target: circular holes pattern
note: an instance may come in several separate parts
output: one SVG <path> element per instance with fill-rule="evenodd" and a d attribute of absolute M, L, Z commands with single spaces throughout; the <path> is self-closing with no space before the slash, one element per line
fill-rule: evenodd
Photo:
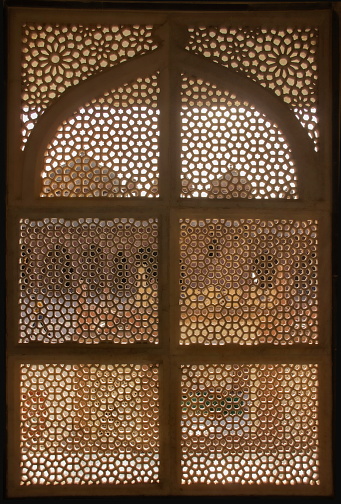
<path fill-rule="evenodd" d="M 158 343 L 158 225 L 155 219 L 138 220 L 131 218 L 120 218 L 105 220 L 94 218 L 71 220 L 60 218 L 47 218 L 39 221 L 23 219 L 20 226 L 20 320 L 20 344 L 38 341 L 46 343 L 63 343 L 69 341 L 84 343 L 98 343 L 103 342 L 124 343 Z"/>
<path fill-rule="evenodd" d="M 159 135 L 157 97 L 159 91 L 156 74 L 110 91 L 79 108 L 70 118 L 62 123 L 47 148 L 44 158 L 44 168 L 41 174 L 41 197 L 158 197 L 158 139 Z"/>
<path fill-rule="evenodd" d="M 133 57 L 155 49 L 157 45 L 152 35 L 153 26 L 130 26 L 101 25 L 85 26 L 81 25 L 41 24 L 31 23 L 23 25 L 22 34 L 22 124 L 23 148 L 38 119 L 50 104 L 60 96 L 68 87 L 73 86 L 104 69 L 112 67 Z"/>
<path fill-rule="evenodd" d="M 247 364 L 215 365 L 202 365 L 182 366 L 181 390 L 182 394 L 181 440 L 182 450 L 182 484 L 269 484 L 282 485 L 303 484 L 312 485 L 319 484 L 318 413 L 318 366 L 310 364 Z"/>
<path fill-rule="evenodd" d="M 190 36 L 187 49 L 210 59 L 235 71 L 244 73 L 248 77 L 276 94 L 289 106 L 308 133 L 314 144 L 317 152 L 319 135 L 317 108 L 318 77 L 317 62 L 317 54 L 319 33 L 316 27 L 278 29 L 274 28 L 222 27 L 192 27 L 188 29 Z"/>
<path fill-rule="evenodd" d="M 310 221 L 242 219 L 233 221 L 224 219 L 181 219 L 180 227 L 180 344 L 185 345 L 195 344 L 220 345 L 231 343 L 242 345 L 255 345 L 265 343 L 280 345 L 300 343 L 318 344 L 318 321 L 317 232 L 318 226 L 316 221 Z"/>
<path fill-rule="evenodd" d="M 159 466 L 159 411 L 158 368 L 154 365 L 136 365 L 120 364 L 110 365 L 29 364 L 21 366 L 21 428 L 20 435 L 21 457 L 21 485 L 41 484 L 46 485 L 71 484 L 119 484 L 154 483 L 158 482 Z"/>
<path fill-rule="evenodd" d="M 183 76 L 182 86 L 182 196 L 187 197 L 267 199 L 272 198 L 297 198 L 297 189 L 296 172 L 290 149 L 283 135 L 276 125 L 246 101 L 240 101 L 237 96 L 226 91 L 219 90 L 216 86 L 202 80 Z"/>

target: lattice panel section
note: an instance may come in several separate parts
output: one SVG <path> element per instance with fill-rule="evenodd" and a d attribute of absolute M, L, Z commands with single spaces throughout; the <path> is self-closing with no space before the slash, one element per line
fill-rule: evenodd
<path fill-rule="evenodd" d="M 237 96 L 200 79 L 196 79 L 183 76 L 182 85 L 182 197 L 230 198 L 297 198 L 297 188 L 296 171 L 290 149 L 282 133 L 275 124 L 248 102 L 239 100 Z"/>
<path fill-rule="evenodd" d="M 116 218 L 108 221 L 95 218 L 69 220 L 62 218 L 47 218 L 43 220 L 23 219 L 20 224 L 20 340 L 20 344 L 38 341 L 46 343 L 62 343 L 66 342 L 93 343 L 107 342 L 120 343 L 158 343 L 158 225 L 156 219 L 139 220 L 131 218 Z"/>
<path fill-rule="evenodd" d="M 44 167 L 41 177 L 42 185 L 40 197 L 153 197 L 158 196 L 158 161 L 159 153 L 158 140 L 159 136 L 158 117 L 158 82 L 157 75 L 146 78 L 139 78 L 134 82 L 110 91 L 86 104 L 74 112 L 72 116 L 60 125 L 47 148 L 44 158 Z"/>
<path fill-rule="evenodd" d="M 265 343 L 280 345 L 300 343 L 316 344 L 318 340 L 318 285 L 317 266 L 318 226 L 317 221 L 310 221 L 243 219 L 237 220 L 215 219 L 180 219 L 180 344 L 187 345 L 193 344 L 220 345 L 231 343 L 242 345 L 255 345 Z"/>
<path fill-rule="evenodd" d="M 187 485 L 199 483 L 206 484 L 230 484 L 253 485 L 258 484 L 293 485 L 298 484 L 319 485 L 318 412 L 318 366 L 311 364 L 250 364 L 218 365 L 202 365 L 182 366 L 182 415 L 181 419 L 182 437 L 182 483 Z"/>
<path fill-rule="evenodd" d="M 89 77 L 106 69 L 157 48 L 157 44 L 153 37 L 153 29 L 152 25 L 140 26 L 108 25 L 50 24 L 28 23 L 23 26 L 22 31 L 22 126 L 23 148 L 38 119 L 50 104 L 58 98 L 68 87 L 76 85 Z"/>
<path fill-rule="evenodd" d="M 314 142 L 317 151 L 319 134 L 317 108 L 318 80 L 317 57 L 319 33 L 316 27 L 265 28 L 257 27 L 241 27 L 189 27 L 189 38 L 187 49 L 197 54 L 201 54 L 215 62 L 242 73 L 264 87 L 272 91 L 288 105 Z"/>
<path fill-rule="evenodd" d="M 117 484 L 157 483 L 159 476 L 159 412 L 158 367 L 153 365 L 139 365 L 117 364 L 113 365 L 55 364 L 22 364 L 21 369 L 21 381 L 20 385 L 21 399 L 21 427 L 20 436 L 21 458 L 21 485 L 29 485 L 102 484 L 106 483 Z"/>

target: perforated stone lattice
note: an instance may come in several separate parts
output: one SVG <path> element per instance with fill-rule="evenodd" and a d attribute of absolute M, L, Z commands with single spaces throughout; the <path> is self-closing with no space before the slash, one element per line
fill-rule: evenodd
<path fill-rule="evenodd" d="M 182 394 L 182 412 L 181 417 L 182 439 L 182 454 L 181 458 L 182 476 L 182 483 L 188 485 L 197 483 L 210 484 L 268 484 L 285 485 L 300 484 L 319 485 L 318 435 L 318 366 L 313 364 L 259 364 L 207 365 L 183 365 L 181 382 Z M 198 402 L 193 402 L 193 398 L 197 398 Z M 232 403 L 237 406 L 227 407 Z"/>
<path fill-rule="evenodd" d="M 316 344 L 318 340 L 318 324 L 317 319 L 318 297 L 317 259 L 318 221 L 310 221 L 243 219 L 236 220 L 216 219 L 180 219 L 180 344 L 187 345 L 198 343 L 209 345 L 222 345 L 228 343 L 236 343 L 242 345 L 256 345 L 262 343 L 281 345 L 300 343 Z"/>
<path fill-rule="evenodd" d="M 34 364 L 19 364 L 20 419 L 20 485 L 125 485 L 164 483 L 160 473 L 159 404 L 159 366 L 150 363 L 143 343 L 159 344 L 158 317 L 158 219 L 146 217 L 70 218 L 60 217 L 21 219 L 19 229 L 19 344 L 50 343 L 68 357 L 59 364 L 58 351 L 50 364 L 34 356 Z M 233 363 L 233 345 L 289 345 L 318 343 L 318 221 L 310 220 L 221 218 L 184 218 L 179 220 L 179 324 L 179 345 L 194 345 L 231 345 Z M 205 364 L 204 347 L 197 348 L 201 364 L 180 364 L 180 386 L 171 394 L 178 399 L 176 436 L 169 449 L 162 438 L 163 454 L 176 447 L 180 485 L 247 485 L 319 485 L 319 434 L 319 387 L 318 364 L 268 363 L 272 350 L 266 349 L 262 363 Z M 159 198 L 159 139 L 160 133 L 159 72 L 117 87 L 102 89 L 58 125 L 44 152 L 40 198 Z M 181 198 L 298 199 L 297 171 L 289 144 L 279 127 L 249 101 L 208 81 L 204 76 L 181 75 Z M 21 125 L 22 151 L 41 116 L 70 88 L 105 70 L 158 48 L 153 26 L 29 23 L 22 25 Z M 315 151 L 319 150 L 318 57 L 319 31 L 314 27 L 196 27 L 188 27 L 188 51 L 241 73 L 274 94 L 286 104 L 308 134 Z M 74 364 L 75 346 L 57 344 L 140 344 L 132 363 L 109 364 L 103 347 L 98 363 Z M 175 418 L 162 411 L 164 430 Z"/>
<path fill-rule="evenodd" d="M 319 143 L 317 84 L 318 85 L 317 55 L 319 36 L 318 27 L 288 27 L 280 29 L 276 28 L 238 26 L 230 27 L 199 26 L 189 28 L 189 38 L 187 49 L 211 59 L 215 62 L 244 74 L 262 86 L 272 91 L 286 103 L 294 113 L 314 142 L 317 151 Z"/>
<path fill-rule="evenodd" d="M 154 28 L 150 25 L 143 26 L 105 25 L 52 24 L 26 23 L 22 29 L 22 124 L 23 148 L 38 119 L 50 104 L 64 92 L 68 87 L 76 85 L 96 73 L 157 48 L 157 43 L 152 34 Z"/>
<path fill-rule="evenodd" d="M 277 126 L 247 101 L 240 101 L 236 95 L 220 89 L 206 81 L 183 76 L 182 85 L 182 197 L 233 198 L 297 198 L 296 172 L 290 149 L 287 144 L 284 136 Z"/>
<path fill-rule="evenodd" d="M 44 167 L 41 177 L 42 182 L 41 197 L 132 197 L 136 196 L 151 197 L 158 196 L 158 158 L 159 154 L 158 139 L 159 135 L 158 116 L 158 79 L 156 74 L 110 91 L 86 104 L 74 112 L 72 116 L 61 124 L 47 147 L 44 158 Z"/>
<path fill-rule="evenodd" d="M 117 484 L 156 483 L 159 479 L 159 411 L 158 366 L 148 364 L 138 365 L 122 364 L 108 365 L 90 364 L 22 364 L 20 388 L 21 430 L 20 442 L 21 452 L 21 485 L 99 484 L 104 483 Z"/>
<path fill-rule="evenodd" d="M 47 343 L 63 343 L 69 341 L 84 343 L 112 342 L 119 343 L 158 342 L 158 225 L 156 219 L 139 220 L 131 218 L 116 218 L 108 221 L 95 218 L 69 220 L 62 218 L 47 218 L 43 220 L 22 219 L 20 225 L 20 343 L 36 341 Z"/>

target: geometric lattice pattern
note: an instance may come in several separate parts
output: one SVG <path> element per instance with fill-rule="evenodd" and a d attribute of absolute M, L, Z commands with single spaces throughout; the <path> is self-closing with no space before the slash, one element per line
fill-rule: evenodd
<path fill-rule="evenodd" d="M 136 196 L 153 197 L 158 195 L 158 96 L 158 82 L 157 75 L 145 78 L 140 78 L 133 82 L 106 93 L 81 107 L 59 126 L 46 150 L 44 160 L 44 168 L 41 174 L 41 197 L 132 197 Z"/>
<path fill-rule="evenodd" d="M 50 104 L 56 99 L 68 88 L 77 84 L 95 74 L 142 54 L 157 48 L 157 44 L 152 35 L 153 26 L 129 25 L 100 25 L 96 24 L 87 26 L 80 24 L 50 24 L 28 23 L 22 28 L 22 126 L 23 144 L 25 144 L 38 119 Z"/>
<path fill-rule="evenodd" d="M 243 219 L 236 220 L 218 219 L 180 219 L 180 344 L 187 345 L 199 343 L 207 345 L 222 345 L 228 343 L 236 343 L 242 345 L 255 345 L 263 343 L 282 345 L 298 343 L 318 343 L 317 311 L 318 307 L 317 248 L 317 221 L 310 221 Z"/>
<path fill-rule="evenodd" d="M 203 55 L 213 61 L 245 75 L 265 88 L 270 90 L 283 100 L 295 114 L 314 142 L 316 151 L 318 148 L 319 131 L 317 113 L 317 86 L 318 80 L 317 61 L 318 41 L 319 37 L 318 28 L 312 27 L 305 28 L 293 27 L 283 29 L 240 26 L 236 27 L 201 27 L 189 27 L 189 40 L 186 48 L 194 53 Z"/>
<path fill-rule="evenodd" d="M 290 149 L 277 125 L 246 101 L 239 100 L 237 96 L 200 79 L 183 77 L 182 84 L 182 197 L 232 198 L 283 198 L 290 199 L 297 198 L 297 189 L 296 172 Z"/>
<path fill-rule="evenodd" d="M 138 365 L 118 364 L 112 365 L 86 364 L 22 364 L 21 369 L 21 434 L 20 438 L 21 452 L 21 485 L 41 484 L 48 485 L 76 484 L 80 485 L 105 483 L 116 484 L 157 483 L 159 476 L 159 410 L 158 369 L 156 365 Z"/>
<path fill-rule="evenodd" d="M 230 365 L 207 364 L 203 365 L 182 365 L 182 415 L 181 419 L 182 435 L 181 443 L 182 447 L 182 483 L 187 485 L 196 483 L 211 484 L 268 484 L 285 485 L 300 484 L 315 485 L 319 484 L 318 438 L 318 366 L 313 364 L 236 364 Z"/>
<path fill-rule="evenodd" d="M 199 494 L 320 494 L 329 491 L 330 421 L 327 366 L 328 338 L 327 316 L 319 323 L 320 296 L 329 279 L 320 280 L 318 255 L 328 253 L 328 245 L 320 244 L 318 220 L 312 204 L 319 196 L 313 159 L 311 181 L 299 180 L 314 150 L 328 151 L 318 140 L 329 112 L 320 110 L 319 73 L 325 73 L 324 84 L 331 79 L 317 64 L 330 37 L 328 22 L 293 21 L 280 13 L 232 14 L 227 25 L 208 17 L 153 14 L 148 25 L 132 24 L 129 12 L 84 13 L 74 23 L 76 13 L 52 12 L 53 24 L 48 10 L 12 13 L 10 35 L 12 104 L 21 99 L 21 116 L 14 119 L 12 151 L 19 133 L 21 154 L 16 170 L 26 182 L 9 206 L 19 217 L 9 249 L 18 249 L 12 292 L 18 299 L 10 320 L 17 318 L 10 344 L 9 423 L 9 492 L 10 496 L 150 495 Z M 298 200 L 306 194 L 295 215 L 286 212 L 278 200 Z M 51 119 L 50 137 L 37 138 L 48 115 Z M 35 196 L 36 174 L 39 179 L 39 202 L 28 208 Z M 178 327 L 173 335 L 167 326 L 171 318 Z M 87 198 L 78 214 L 79 202 L 68 198 Z M 161 295 L 161 328 L 159 332 L 159 290 Z M 166 194 L 180 183 L 179 194 Z M 80 96 L 71 107 L 67 97 Z M 304 137 L 299 154 L 299 129 Z M 175 336 L 177 349 L 167 343 Z M 129 25 L 117 24 L 130 17 Z M 328 98 L 320 103 L 328 108 Z"/>
<path fill-rule="evenodd" d="M 47 343 L 62 343 L 66 342 L 91 343 L 109 342 L 118 343 L 158 343 L 158 225 L 156 219 L 115 218 L 110 220 L 92 218 L 68 220 L 63 218 L 48 218 L 41 220 L 22 219 L 20 225 L 20 320 L 20 343 L 36 341 Z"/>

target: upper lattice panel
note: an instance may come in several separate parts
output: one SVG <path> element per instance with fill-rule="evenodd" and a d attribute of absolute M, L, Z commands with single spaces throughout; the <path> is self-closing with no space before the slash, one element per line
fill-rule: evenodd
<path fill-rule="evenodd" d="M 254 27 L 233 27 L 199 26 L 189 28 L 189 38 L 187 49 L 197 54 L 201 54 L 215 62 L 239 72 L 243 73 L 262 86 L 272 91 L 288 105 L 314 142 L 315 150 L 318 150 L 318 140 L 319 134 L 317 112 L 317 85 L 318 81 L 317 62 L 318 29 L 313 27 L 305 28 L 287 28 L 283 29 Z"/>
<path fill-rule="evenodd" d="M 68 87 L 73 86 L 104 69 L 112 67 L 138 55 L 144 54 L 157 48 L 157 44 L 152 35 L 153 26 L 98 25 L 88 26 L 72 24 L 42 24 L 30 23 L 24 25 L 22 29 L 22 126 L 23 148 L 38 119 L 50 104 L 64 92 Z"/>
<path fill-rule="evenodd" d="M 159 154 L 158 95 L 159 91 L 157 74 L 146 78 L 139 78 L 135 81 L 107 92 L 85 104 L 77 110 L 58 127 L 45 152 L 43 170 L 41 174 L 41 197 L 153 197 L 158 196 L 158 158 Z"/>
<path fill-rule="evenodd" d="M 182 142 L 182 197 L 267 199 L 272 198 L 297 199 L 297 179 L 296 170 L 291 150 L 284 135 L 273 121 L 247 101 L 239 99 L 234 93 L 219 89 L 215 85 L 201 79 L 184 76 L 182 80 L 182 128 L 181 132 Z"/>

